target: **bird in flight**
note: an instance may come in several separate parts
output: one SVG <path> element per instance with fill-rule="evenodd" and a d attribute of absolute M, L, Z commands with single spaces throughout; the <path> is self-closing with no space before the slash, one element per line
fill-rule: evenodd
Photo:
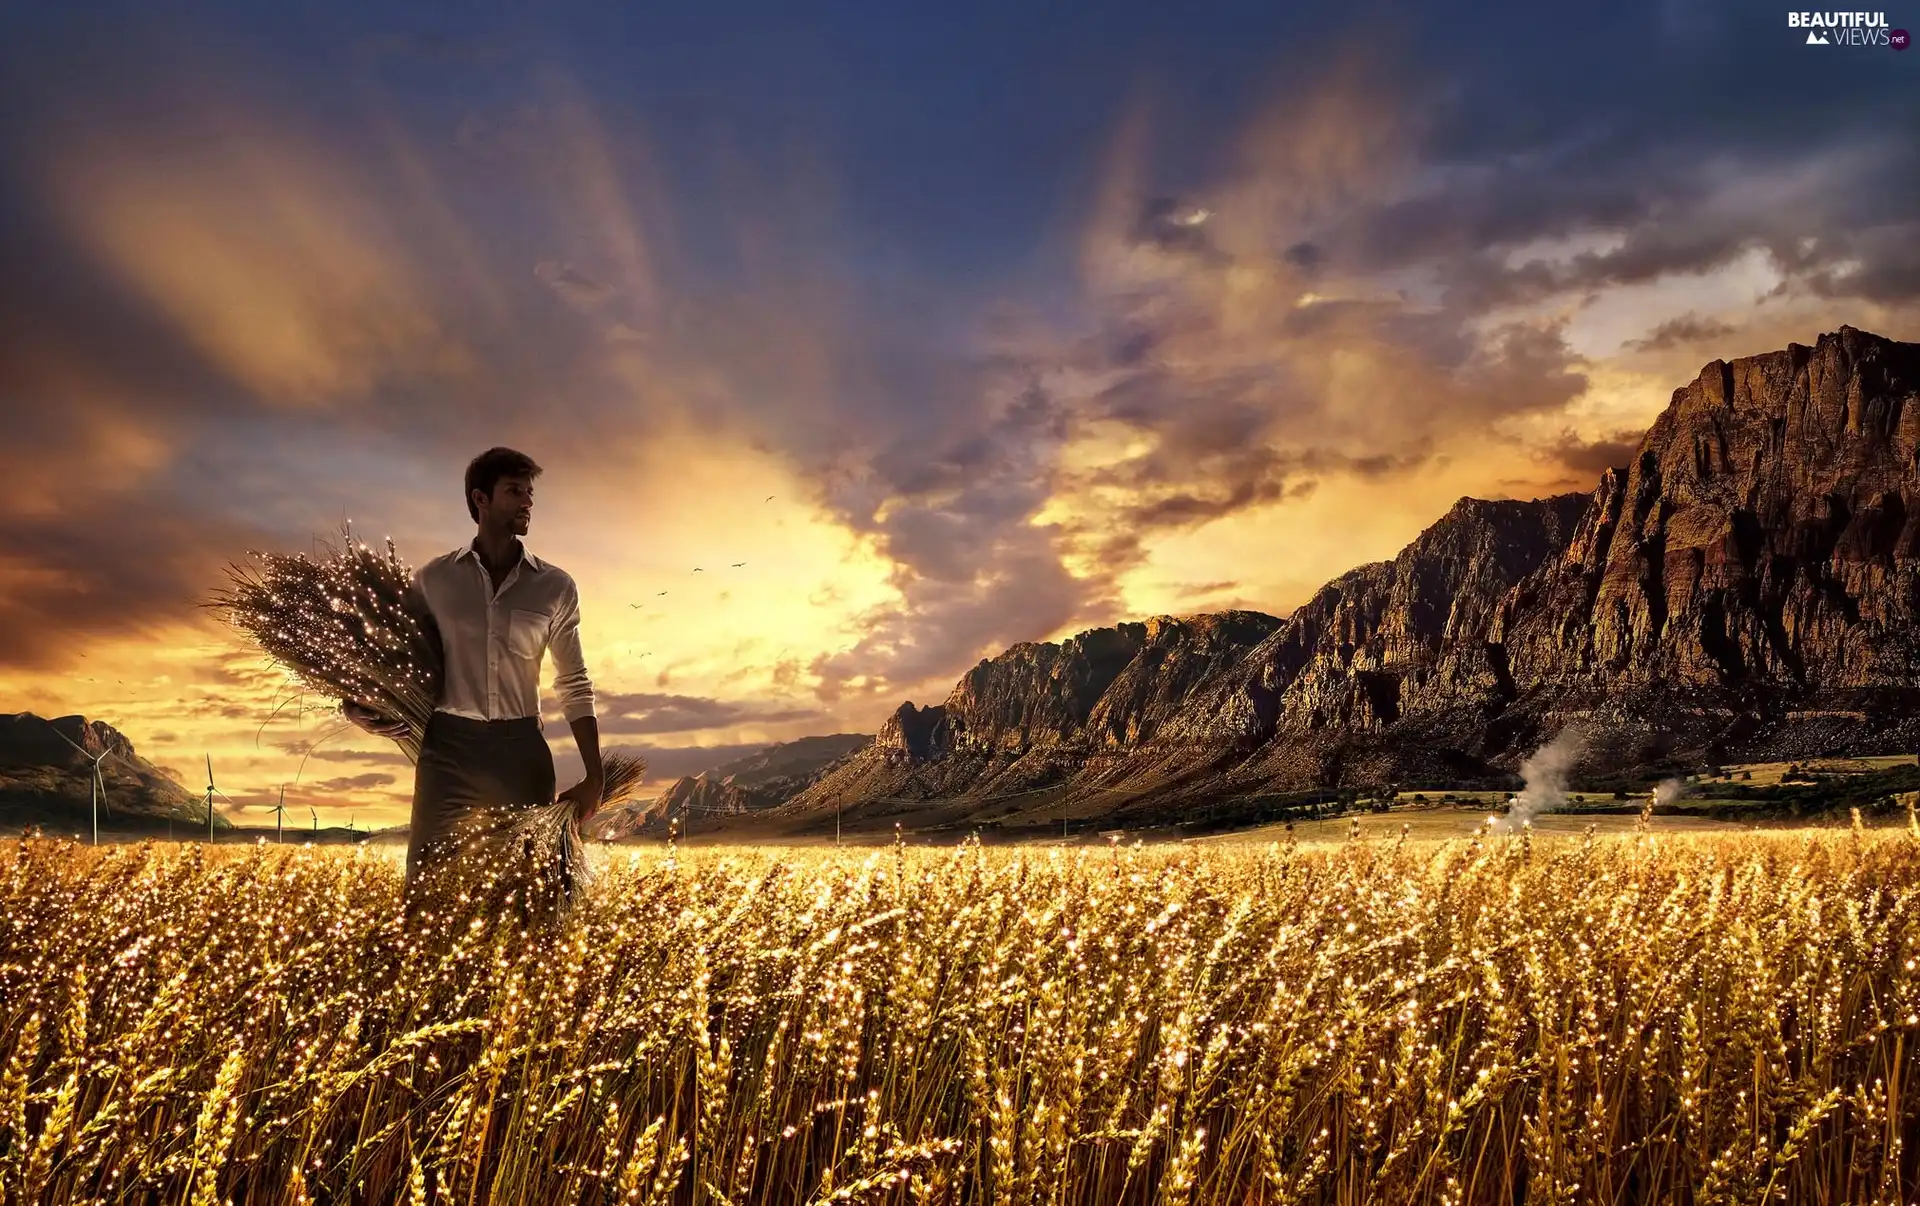
<path fill-rule="evenodd" d="M 765 501 L 772 501 L 775 496 L 771 495 L 767 496 Z"/>
<path fill-rule="evenodd" d="M 702 569 L 699 567 L 695 567 L 692 572 L 702 572 Z"/>
<path fill-rule="evenodd" d="M 667 591 L 658 592 L 659 596 L 663 596 L 667 594 Z"/>
<path fill-rule="evenodd" d="M 739 563 L 732 563 L 732 567 L 742 567 L 747 563 L 741 562 Z"/>
<path fill-rule="evenodd" d="M 643 604 L 637 603 L 630 603 L 630 608 L 639 608 L 643 606 Z"/>

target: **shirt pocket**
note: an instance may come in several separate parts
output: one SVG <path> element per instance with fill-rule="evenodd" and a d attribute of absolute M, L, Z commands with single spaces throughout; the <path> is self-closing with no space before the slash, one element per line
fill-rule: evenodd
<path fill-rule="evenodd" d="M 538 658 L 543 652 L 548 638 L 551 622 L 551 613 L 514 608 L 510 610 L 507 641 L 509 652 L 517 657 Z"/>

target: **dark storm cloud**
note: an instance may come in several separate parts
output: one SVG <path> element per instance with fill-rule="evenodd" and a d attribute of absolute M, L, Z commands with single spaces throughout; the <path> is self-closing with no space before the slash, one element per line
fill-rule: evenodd
<path fill-rule="evenodd" d="M 1840 301 L 1856 298 L 1891 304 L 1909 304 L 1920 301 L 1920 220 L 1894 223 L 1821 241 L 1821 245 L 1831 249 L 1829 261 L 1801 269 L 1796 274 L 1800 285 L 1815 296 Z"/>
<path fill-rule="evenodd" d="M 1660 323 L 1647 336 L 1627 342 L 1626 347 L 1641 351 L 1666 351 L 1678 348 L 1690 348 L 1696 344 L 1725 337 L 1734 333 L 1735 328 L 1719 319 L 1703 318 L 1691 312 Z"/>
<path fill-rule="evenodd" d="M 1633 453 L 1639 445 L 1642 432 L 1618 432 L 1609 438 L 1586 440 L 1570 432 L 1563 435 L 1557 443 L 1544 450 L 1544 454 L 1555 463 L 1565 468 L 1582 490 L 1598 483 L 1599 476 L 1610 468 L 1624 468 L 1631 463 Z"/>
<path fill-rule="evenodd" d="M 260 534 L 255 529 L 214 516 L 188 516 L 161 504 L 160 496 L 102 492 L 95 507 L 56 516 L 13 518 L 0 538 L 0 549 L 13 564 L 30 567 L 26 572 L 9 573 L 0 565 L 0 667 L 51 668 L 66 664 L 71 655 L 70 637 L 135 637 L 164 631 L 192 610 L 220 580 L 218 573 L 224 557 Z"/>
<path fill-rule="evenodd" d="M 1285 262 L 1309 274 L 1324 262 L 1324 254 L 1321 249 L 1311 242 L 1299 242 L 1287 248 L 1283 254 Z"/>
<path fill-rule="evenodd" d="M 1828 270 L 1870 241 L 1895 256 L 1885 276 L 1865 276 L 1832 294 L 1836 298 L 1910 301 L 1918 273 L 1899 249 L 1913 247 L 1920 217 L 1911 199 L 1920 193 L 1920 127 L 1889 55 L 1814 61 L 1776 29 L 1778 13 L 1721 13 L 1726 30 L 1682 70 L 1661 53 L 1621 54 L 1621 69 L 1650 73 L 1643 86 L 1622 87 L 1606 100 L 1575 71 L 1545 81 L 1518 106 L 1519 73 L 1490 66 L 1455 104 L 1440 106 L 1428 151 L 1432 177 L 1405 198 L 1352 212 L 1320 235 L 1344 258 L 1384 267 L 1420 261 L 1434 267 L 1452 306 L 1483 308 L 1709 270 L 1749 251 L 1762 251 L 1792 279 L 1788 291 L 1816 288 Z M 1558 261 L 1507 262 L 1509 252 L 1526 244 L 1597 231 L 1612 233 L 1619 245 Z M 1516 128 L 1510 114 L 1524 110 L 1541 114 L 1539 126 Z M 1607 42 L 1575 33 L 1571 42 L 1594 54 Z M 1464 79 L 1477 51 L 1464 46 L 1456 69 Z M 1776 69 L 1797 79 L 1795 90 L 1774 87 Z M 1547 114 L 1566 114 L 1556 133 Z M 1491 146 L 1506 130 L 1509 146 Z"/>

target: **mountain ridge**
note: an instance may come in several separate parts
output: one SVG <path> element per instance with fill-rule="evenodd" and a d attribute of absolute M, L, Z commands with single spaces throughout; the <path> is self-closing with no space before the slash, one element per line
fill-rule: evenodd
<path fill-rule="evenodd" d="M 24 711 L 0 716 L 0 826 L 12 828 L 34 825 L 76 832 L 91 831 L 93 801 L 93 759 L 80 750 L 108 755 L 99 760 L 105 795 L 99 814 L 102 830 L 155 830 L 170 824 L 206 826 L 205 803 L 137 753 L 131 741 L 109 723 L 72 714 L 48 718 Z M 216 827 L 232 827 L 216 811 Z"/>
<path fill-rule="evenodd" d="M 938 704 L 901 703 L 871 736 L 839 734 L 784 743 L 675 784 L 603 823 L 631 833 L 674 811 L 804 826 L 826 817 L 962 816 L 976 803 L 1116 821 L 1180 815 L 1230 802 L 1324 789 L 1508 782 L 1526 754 L 1570 724 L 1585 731 L 1584 769 L 1631 775 L 1672 764 L 1913 750 L 1920 738 L 1920 347 L 1844 326 L 1805 345 L 1707 364 L 1673 394 L 1622 465 L 1605 470 L 1592 490 L 1529 500 L 1461 498 L 1395 555 L 1339 574 L 1284 618 L 1253 610 L 1156 617 L 1086 630 L 1059 642 L 1021 642 L 974 664 Z M 51 773 L 71 780 L 78 753 L 47 748 Z M 76 741 L 126 741 L 72 716 Z M 154 772 L 173 808 L 198 799 Z M 85 769 L 55 793 L 87 799 Z"/>
<path fill-rule="evenodd" d="M 1463 498 L 1393 557 L 1339 575 L 1288 616 L 1272 622 L 1195 678 L 1172 681 L 1121 740 L 1104 741 L 1081 720 L 1110 705 L 1103 692 L 1123 677 L 1150 690 L 1158 671 L 1127 624 L 1088 630 L 1055 645 L 1025 642 L 975 665 L 940 705 L 897 708 L 868 749 L 845 756 L 779 810 L 796 819 L 882 804 L 1042 796 L 1048 808 L 1129 814 L 1138 804 L 1206 806 L 1224 799 L 1309 789 L 1506 778 L 1538 743 L 1572 722 L 1589 731 L 1588 766 L 1630 771 L 1681 756 L 1703 759 L 1911 746 L 1920 736 L 1909 716 L 1920 697 L 1920 347 L 1843 326 L 1808 345 L 1705 365 L 1647 429 L 1628 464 L 1605 471 L 1593 491 L 1525 501 Z M 1213 628 L 1214 616 L 1155 619 L 1161 633 Z"/>

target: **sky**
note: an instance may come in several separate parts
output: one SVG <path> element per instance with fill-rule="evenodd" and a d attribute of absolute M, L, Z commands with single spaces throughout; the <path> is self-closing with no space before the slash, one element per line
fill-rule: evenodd
<path fill-rule="evenodd" d="M 201 606 L 249 551 L 300 552 L 351 530 L 417 565 L 472 538 L 460 477 L 476 452 L 506 444 L 542 464 L 527 546 L 577 579 L 603 746 L 646 755 L 654 787 L 777 740 L 873 729 L 902 702 L 934 703 L 982 656 L 1116 622 L 1242 607 L 1284 615 L 1334 575 L 1393 554 L 1461 496 L 1530 498 L 1590 488 L 1704 363 L 1781 348 L 1843 325 L 1920 340 L 1920 54 L 1878 46 L 1808 46 L 1783 9 L 1713 0 L 1594 4 L 741 4 L 237 3 L 6 5 L 0 30 L 0 710 L 104 719 L 195 790 L 207 755 L 240 823 L 267 824 L 269 799 L 363 827 L 404 821 L 413 772 L 395 746 L 346 726 Z M 580 767 L 549 687 L 547 729 L 565 787 Z M 1920 28 L 1920 5 L 1886 20 Z"/>

